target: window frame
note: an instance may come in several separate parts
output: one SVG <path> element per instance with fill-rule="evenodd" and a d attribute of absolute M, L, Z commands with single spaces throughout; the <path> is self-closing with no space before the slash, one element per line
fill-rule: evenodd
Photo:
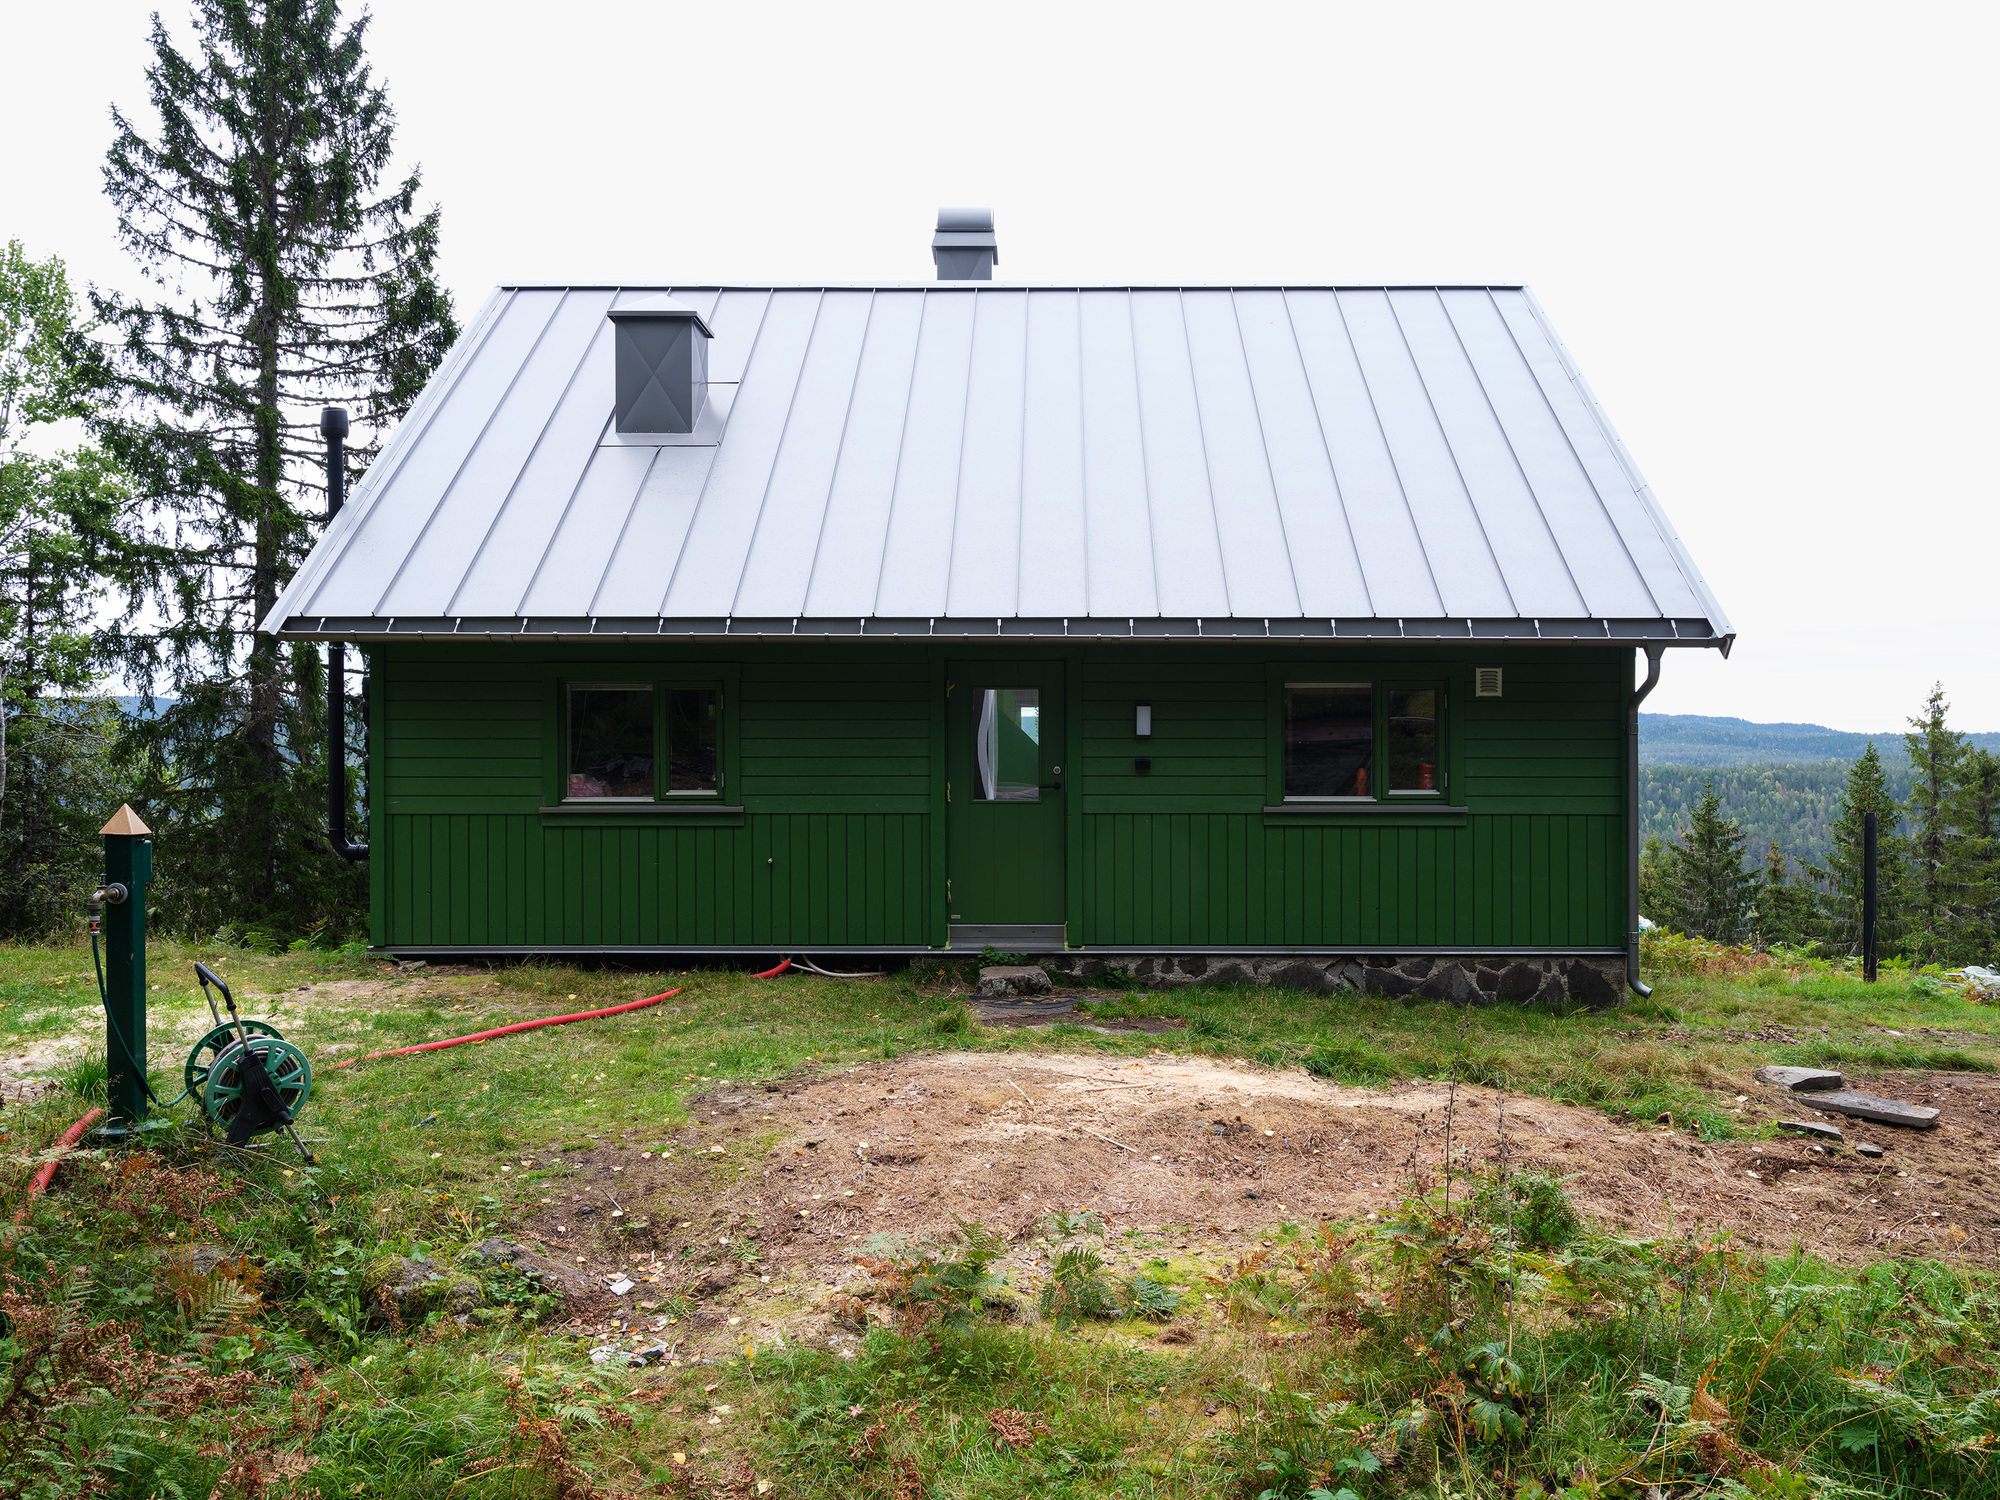
<path fill-rule="evenodd" d="M 1453 743 L 1450 731 L 1450 672 L 1442 670 L 1412 674 L 1372 666 L 1324 667 L 1310 662 L 1275 666 L 1269 677 L 1270 689 L 1267 806 L 1273 809 L 1338 811 L 1383 806 L 1423 807 L 1448 805 Z M 1359 796 L 1323 796 L 1290 793 L 1286 786 L 1286 693 L 1292 688 L 1366 685 L 1370 691 L 1374 739 L 1369 794 Z M 1430 790 L 1389 791 L 1389 694 L 1397 690 L 1435 691 L 1437 707 L 1437 754 L 1438 786 Z"/>
<path fill-rule="evenodd" d="M 620 671 L 615 668 L 558 676 L 554 686 L 552 763 L 546 781 L 546 805 L 566 811 L 598 808 L 606 812 L 723 806 L 738 777 L 733 703 L 738 689 L 737 673 L 721 667 L 671 671 Z M 651 691 L 654 744 L 654 788 L 650 798 L 573 798 L 567 795 L 571 739 L 570 710 L 573 689 L 643 689 Z M 673 791 L 662 785 L 670 779 L 669 696 L 675 690 L 708 690 L 717 694 L 717 786 L 707 791 Z"/>

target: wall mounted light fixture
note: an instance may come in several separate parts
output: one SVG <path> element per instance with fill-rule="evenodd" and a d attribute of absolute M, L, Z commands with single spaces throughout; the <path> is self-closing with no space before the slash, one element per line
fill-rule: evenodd
<path fill-rule="evenodd" d="M 1152 706 L 1147 703 L 1136 704 L 1135 724 L 1135 736 L 1140 737 L 1150 737 L 1152 733 Z"/>

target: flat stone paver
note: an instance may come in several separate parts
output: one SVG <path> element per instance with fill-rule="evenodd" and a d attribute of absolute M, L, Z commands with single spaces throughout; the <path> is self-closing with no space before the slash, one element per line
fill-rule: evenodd
<path fill-rule="evenodd" d="M 1879 1123 L 1921 1129 L 1933 1129 L 1942 1113 L 1937 1109 L 1845 1091 L 1815 1093 L 1810 1100 L 1812 1107 Z"/>
<path fill-rule="evenodd" d="M 1755 1076 L 1759 1081 L 1780 1086 L 1796 1092 L 1840 1090 L 1845 1087 L 1844 1074 L 1827 1070 L 1781 1065 L 1767 1065 L 1756 1070 Z"/>

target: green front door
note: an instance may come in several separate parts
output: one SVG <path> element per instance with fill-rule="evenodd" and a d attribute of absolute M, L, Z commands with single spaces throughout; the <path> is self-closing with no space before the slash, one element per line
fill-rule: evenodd
<path fill-rule="evenodd" d="M 948 911 L 953 943 L 1024 941 L 1035 946 L 1060 945 L 1064 918 L 1063 671 L 1061 662 L 958 663 L 951 667 L 949 697 Z M 989 928 L 1025 930 L 988 932 Z"/>

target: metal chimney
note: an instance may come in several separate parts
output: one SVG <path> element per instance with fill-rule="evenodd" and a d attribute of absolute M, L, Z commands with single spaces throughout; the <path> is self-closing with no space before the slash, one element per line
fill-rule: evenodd
<path fill-rule="evenodd" d="M 998 257 L 992 209 L 977 207 L 945 207 L 940 209 L 932 247 L 939 280 L 991 280 Z"/>
<path fill-rule="evenodd" d="M 691 433 L 707 394 L 709 329 L 695 309 L 662 295 L 632 306 L 613 308 L 608 315 L 615 328 L 615 429 L 621 433 Z"/>

